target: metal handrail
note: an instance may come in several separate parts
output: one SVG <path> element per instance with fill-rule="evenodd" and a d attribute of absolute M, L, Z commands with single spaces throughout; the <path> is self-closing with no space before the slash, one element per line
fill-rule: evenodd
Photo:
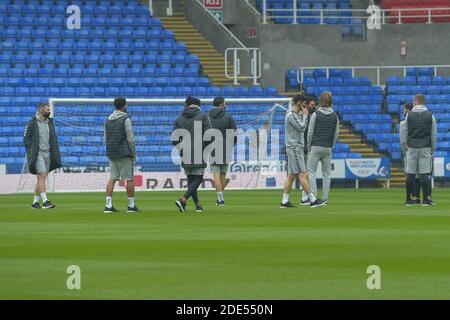
<path fill-rule="evenodd" d="M 450 68 L 450 65 L 409 65 L 405 66 L 327 66 L 305 67 L 301 67 L 297 69 L 297 80 L 299 83 L 303 83 L 304 75 L 304 70 L 319 69 L 326 69 L 327 79 L 329 76 L 329 69 L 348 69 L 352 70 L 352 76 L 354 77 L 356 69 L 377 70 L 377 85 L 380 86 L 381 70 L 384 69 L 403 69 L 403 76 L 406 76 L 406 69 L 411 68 L 430 68 L 430 67 L 434 68 L 434 73 L 436 76 L 438 68 Z"/>
<path fill-rule="evenodd" d="M 261 15 L 259 11 L 248 1 L 250 0 L 244 0 L 244 2 L 247 6 L 248 7 L 252 10 L 255 15 L 259 16 Z"/>
<path fill-rule="evenodd" d="M 207 14 L 207 15 L 215 21 L 217 25 L 223 29 L 233 40 L 237 42 L 239 46 L 249 52 L 248 48 L 232 33 L 229 29 L 212 14 L 203 4 L 200 0 L 194 0 Z"/>
<path fill-rule="evenodd" d="M 226 78 L 234 80 L 234 85 L 239 85 L 238 79 L 253 79 L 253 85 L 258 85 L 257 80 L 261 78 L 262 74 L 261 57 L 261 52 L 259 48 L 248 48 L 251 52 L 252 55 L 251 60 L 251 70 L 249 76 L 240 76 L 240 58 L 238 58 L 238 50 L 246 50 L 242 48 L 227 48 L 224 53 L 225 59 L 225 74 Z M 232 77 L 228 73 L 228 54 L 231 50 L 233 53 L 233 65 L 234 71 Z"/>

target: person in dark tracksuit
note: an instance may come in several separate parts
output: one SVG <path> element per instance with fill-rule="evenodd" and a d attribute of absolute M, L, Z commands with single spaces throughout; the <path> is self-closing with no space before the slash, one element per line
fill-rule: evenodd
<path fill-rule="evenodd" d="M 433 154 L 436 147 L 436 121 L 434 115 L 425 107 L 425 95 L 419 94 L 414 97 L 414 108 L 407 114 L 403 132 L 403 138 L 406 143 L 406 159 L 407 187 L 411 193 L 414 188 L 414 181 L 417 171 L 420 176 L 420 182 L 423 195 L 422 206 L 427 206 L 434 205 L 431 196 L 431 183 L 430 176 L 432 169 Z"/>
<path fill-rule="evenodd" d="M 34 198 L 31 209 L 51 209 L 56 206 L 47 198 L 46 191 L 46 180 L 48 173 L 61 167 L 62 165 L 58 141 L 53 121 L 50 117 L 51 113 L 48 103 L 40 103 L 36 114 L 27 124 L 24 135 L 24 143 L 26 151 L 29 172 L 37 176 L 37 181 Z M 39 203 L 40 198 L 42 201 L 42 208 Z"/>
<path fill-rule="evenodd" d="M 417 205 L 421 205 L 420 194 L 420 176 L 418 170 L 415 175 L 414 184 L 414 189 L 412 190 L 406 187 L 405 189 L 406 193 L 406 206 Z M 400 124 L 399 132 L 401 148 L 403 156 L 403 168 L 406 175 L 406 165 L 407 161 L 406 154 L 407 147 L 404 132 L 404 127 L 407 119 L 402 120 Z M 408 102 L 403 105 L 404 110 L 404 114 L 405 118 L 407 117 L 406 116 L 414 107 L 412 102 Z"/>
<path fill-rule="evenodd" d="M 178 200 L 174 202 L 181 212 L 185 213 L 187 200 L 192 197 L 196 208 L 196 212 L 203 212 L 203 208 L 198 197 L 197 191 L 203 180 L 204 170 L 207 166 L 203 154 L 204 148 L 208 145 L 203 140 L 203 136 L 206 131 L 211 128 L 211 124 L 206 114 L 202 113 L 200 100 L 190 96 L 185 99 L 184 111 L 175 121 L 172 134 L 172 144 L 178 147 L 180 153 L 181 163 L 188 180 L 188 188 L 185 194 Z M 190 140 L 185 141 L 186 134 L 188 132 Z M 199 146 L 195 142 L 200 141 L 203 143 Z"/>
<path fill-rule="evenodd" d="M 232 159 L 233 155 L 233 147 L 237 141 L 237 137 L 235 134 L 235 130 L 237 129 L 235 121 L 231 115 L 226 112 L 226 103 L 224 97 L 214 97 L 213 106 L 208 115 L 212 128 L 220 130 L 223 141 L 223 158 L 210 162 L 210 169 L 214 177 L 214 182 L 218 198 L 216 202 L 217 206 L 225 206 L 224 191 L 226 183 L 226 174 L 228 170 L 228 165 Z M 227 137 L 231 137 L 232 132 L 233 142 L 227 141 Z"/>
<path fill-rule="evenodd" d="M 121 179 L 126 181 L 126 188 L 129 202 L 127 210 L 128 213 L 136 213 L 140 211 L 136 205 L 134 195 L 135 191 L 134 178 L 134 167 L 136 160 L 136 153 L 135 138 L 131 120 L 127 114 L 128 106 L 125 98 L 119 97 L 114 100 L 115 110 L 108 118 L 105 124 L 105 134 L 106 152 L 109 159 L 110 171 L 110 178 L 107 185 L 106 192 L 106 205 L 103 213 L 114 213 L 119 211 L 113 207 L 112 196 L 116 182 Z"/>
<path fill-rule="evenodd" d="M 315 195 L 317 196 L 316 174 L 319 161 L 320 161 L 322 166 L 323 186 L 323 195 L 322 199 L 326 204 L 328 201 L 329 193 L 331 182 L 331 169 L 332 149 L 338 140 L 339 132 L 339 120 L 337 115 L 332 108 L 332 96 L 331 92 L 326 91 L 321 94 L 319 101 L 319 107 L 311 117 L 309 128 L 307 141 L 308 153 L 308 163 L 307 161 L 309 183 Z"/>
<path fill-rule="evenodd" d="M 316 102 L 314 97 L 308 96 L 306 98 L 306 106 L 308 110 L 308 124 L 305 130 L 304 137 L 304 141 L 307 142 L 308 132 L 309 126 L 309 122 L 312 115 L 316 110 Z M 301 206 L 306 206 L 310 204 L 307 193 L 306 193 L 303 189 L 302 194 L 301 203 L 300 201 Z M 307 164 L 308 158 L 308 148 L 304 148 L 305 156 L 305 160 Z"/>

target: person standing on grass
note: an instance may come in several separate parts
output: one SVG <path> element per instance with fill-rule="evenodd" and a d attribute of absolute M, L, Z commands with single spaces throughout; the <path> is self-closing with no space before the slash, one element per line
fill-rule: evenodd
<path fill-rule="evenodd" d="M 224 97 L 215 97 L 213 103 L 213 108 L 209 111 L 208 117 L 213 128 L 220 130 L 223 138 L 223 159 L 220 159 L 210 164 L 210 169 L 214 177 L 214 183 L 218 198 L 216 202 L 216 206 L 225 206 L 224 191 L 226 183 L 226 174 L 228 170 L 228 165 L 233 155 L 233 146 L 238 139 L 234 133 L 237 128 L 233 117 L 226 112 L 226 103 Z M 227 131 L 233 130 L 234 141 L 233 145 L 227 142 Z"/>
<path fill-rule="evenodd" d="M 199 200 L 197 191 L 203 181 L 204 169 L 206 168 L 206 164 L 203 153 L 207 143 L 203 141 L 203 136 L 206 131 L 211 128 L 211 124 L 207 115 L 202 112 L 201 107 L 201 101 L 194 97 L 188 96 L 185 101 L 183 113 L 176 119 L 173 127 L 172 138 L 172 144 L 178 148 L 180 153 L 181 163 L 187 177 L 188 183 L 188 188 L 185 194 L 179 199 L 175 203 L 180 212 L 185 213 L 187 200 L 192 197 L 197 212 L 203 212 L 203 208 Z M 183 141 L 186 137 L 185 133 L 187 133 L 190 139 L 189 141 Z M 200 143 L 195 144 L 198 140 Z"/>
<path fill-rule="evenodd" d="M 318 163 L 321 162 L 323 179 L 323 193 L 322 200 L 326 203 L 328 202 L 331 180 L 331 171 L 332 167 L 331 163 L 332 155 L 332 149 L 335 145 L 339 136 L 339 120 L 337 114 L 332 108 L 332 96 L 331 92 L 325 91 L 320 95 L 319 102 L 319 107 L 315 113 L 310 117 L 309 128 L 307 139 L 308 157 L 307 165 L 309 182 L 313 192 L 317 197 L 317 191 L 316 176 Z"/>
<path fill-rule="evenodd" d="M 287 159 L 288 175 L 284 184 L 284 192 L 280 206 L 280 208 L 290 208 L 297 207 L 289 201 L 289 197 L 295 177 L 299 176 L 300 182 L 303 189 L 307 192 L 311 207 L 314 208 L 325 205 L 320 199 L 316 198 L 311 189 L 308 180 L 307 171 L 304 156 L 304 131 L 308 122 L 308 110 L 306 107 L 306 97 L 303 95 L 297 95 L 292 98 L 292 108 L 286 113 L 285 120 L 285 143 Z"/>
<path fill-rule="evenodd" d="M 136 213 L 140 211 L 136 205 L 134 195 L 135 191 L 134 180 L 134 167 L 136 159 L 136 152 L 135 139 L 131 120 L 127 114 L 128 106 L 125 98 L 119 97 L 114 100 L 115 110 L 108 118 L 105 124 L 105 134 L 106 152 L 109 159 L 110 171 L 110 178 L 107 184 L 106 191 L 106 205 L 103 213 L 111 213 L 120 212 L 113 207 L 112 196 L 116 182 L 121 179 L 126 181 L 126 188 L 129 202 L 127 210 L 128 213 Z"/>
<path fill-rule="evenodd" d="M 24 135 L 24 143 L 26 151 L 29 172 L 37 176 L 37 180 L 34 198 L 31 209 L 51 209 L 56 207 L 47 197 L 46 192 L 46 180 L 48 173 L 61 167 L 62 165 L 59 147 L 56 132 L 54 126 L 53 121 L 50 117 L 51 114 L 49 105 L 46 103 L 40 103 L 36 114 L 27 124 Z M 39 203 L 40 199 L 42 199 L 42 208 Z"/>
<path fill-rule="evenodd" d="M 419 172 L 416 172 L 414 182 L 414 187 L 411 191 L 407 184 L 406 187 L 406 198 L 405 202 L 406 206 L 417 205 L 421 205 L 420 194 L 420 179 Z M 407 147 L 404 133 L 406 118 L 400 122 L 400 126 L 399 131 L 401 148 L 403 156 L 403 166 L 406 175 L 406 165 L 407 161 L 406 154 Z M 403 105 L 404 110 L 404 114 L 405 118 L 408 113 L 413 109 L 413 102 L 408 102 Z M 405 183 L 406 184 L 406 180 Z"/>
<path fill-rule="evenodd" d="M 315 98 L 311 96 L 307 96 L 306 99 L 306 104 L 308 111 L 308 124 L 306 128 L 304 134 L 304 138 L 306 142 L 307 140 L 309 128 L 309 123 L 311 116 L 315 113 L 316 109 L 316 103 Z M 310 204 L 309 201 L 307 193 L 303 190 L 302 191 L 301 206 L 306 206 Z M 308 148 L 304 148 L 305 154 L 305 160 L 307 164 L 308 158 Z"/>
<path fill-rule="evenodd" d="M 402 141 L 406 141 L 406 159 L 407 187 L 411 193 L 414 188 L 414 182 L 417 171 L 420 176 L 420 183 L 423 195 L 422 206 L 428 206 L 435 205 L 431 197 L 431 180 L 430 178 L 432 170 L 433 155 L 436 147 L 436 120 L 433 114 L 429 111 L 425 105 L 425 95 L 419 94 L 414 97 L 412 110 L 407 114 L 403 128 L 403 136 Z"/>

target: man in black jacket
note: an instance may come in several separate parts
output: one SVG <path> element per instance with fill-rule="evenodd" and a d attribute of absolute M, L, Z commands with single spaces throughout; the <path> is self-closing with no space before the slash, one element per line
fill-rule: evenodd
<path fill-rule="evenodd" d="M 31 209 L 50 209 L 56 206 L 47 198 L 46 191 L 46 180 L 48 173 L 62 166 L 59 147 L 53 121 L 50 117 L 51 114 L 49 105 L 46 103 L 40 103 L 36 115 L 27 124 L 24 135 L 24 143 L 26 150 L 27 160 L 30 173 L 37 175 L 37 181 L 34 198 Z M 43 204 L 42 208 L 38 202 L 42 199 Z"/>
<path fill-rule="evenodd" d="M 196 206 L 196 212 L 203 212 L 203 208 L 198 197 L 197 191 L 203 180 L 204 170 L 206 166 L 203 154 L 204 149 L 207 145 L 203 140 L 203 136 L 206 131 L 211 128 L 211 124 L 207 116 L 201 110 L 201 103 L 199 99 L 190 96 L 185 99 L 184 111 L 175 121 L 172 134 L 172 143 L 180 150 L 181 163 L 188 180 L 188 188 L 184 196 L 175 202 L 180 212 L 186 212 L 186 202 L 191 196 Z"/>
<path fill-rule="evenodd" d="M 233 156 L 233 147 L 237 140 L 235 133 L 237 128 L 233 117 L 226 112 L 226 105 L 224 97 L 216 97 L 213 102 L 213 107 L 210 111 L 208 116 L 212 126 L 212 128 L 217 129 L 221 132 L 223 143 L 223 158 L 210 161 L 210 169 L 214 176 L 214 182 L 218 198 L 216 204 L 218 206 L 225 206 L 224 195 L 224 191 L 226 183 L 226 174 L 228 170 L 228 165 Z M 233 144 L 231 141 L 227 141 L 228 137 L 233 137 Z"/>

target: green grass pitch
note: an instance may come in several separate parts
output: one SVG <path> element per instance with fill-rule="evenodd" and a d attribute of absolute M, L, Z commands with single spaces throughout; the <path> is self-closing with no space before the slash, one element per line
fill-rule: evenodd
<path fill-rule="evenodd" d="M 450 190 L 434 189 L 435 207 L 404 207 L 404 190 L 363 190 L 333 189 L 328 207 L 314 209 L 301 207 L 294 209 L 278 209 L 282 190 L 226 191 L 227 207 L 214 207 L 215 195 L 214 191 L 201 191 L 200 195 L 206 210 L 201 214 L 190 212 L 184 215 L 178 212 L 173 203 L 181 192 L 145 192 L 137 194 L 136 199 L 143 212 L 136 215 L 122 213 L 114 215 L 103 215 L 104 193 L 57 194 L 49 196 L 58 207 L 53 210 L 30 210 L 31 195 L 0 196 L 0 299 L 369 299 L 450 299 Z M 368 290 L 366 268 L 377 264 L 381 270 L 381 290 Z M 68 265 L 78 265 L 81 269 L 81 290 L 67 290 Z M 126 209 L 126 194 L 116 192 L 114 203 L 118 209 Z M 290 200 L 299 199 L 299 191 L 294 191 Z"/>

